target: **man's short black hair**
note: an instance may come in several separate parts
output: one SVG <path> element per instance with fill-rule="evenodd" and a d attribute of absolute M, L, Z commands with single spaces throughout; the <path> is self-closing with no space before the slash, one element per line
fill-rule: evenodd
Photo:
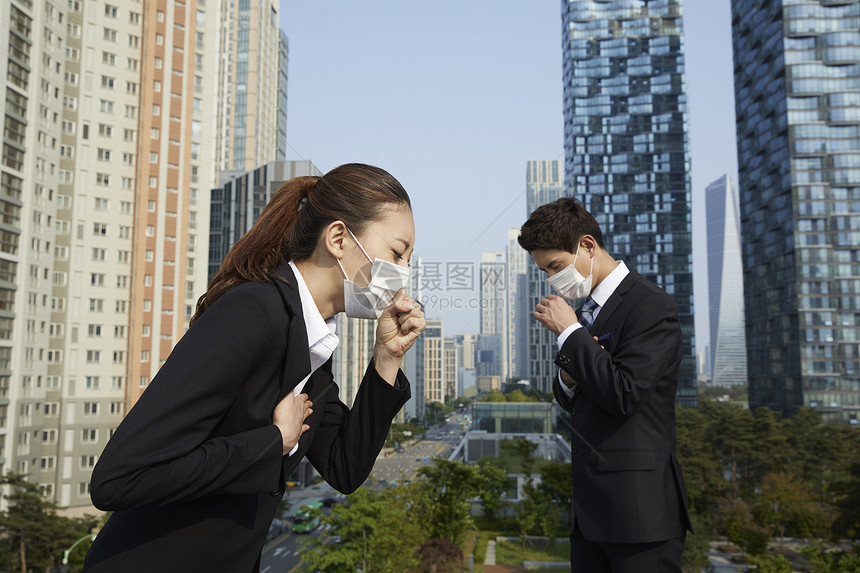
<path fill-rule="evenodd" d="M 519 245 L 529 252 L 537 250 L 554 250 L 558 249 L 573 253 L 583 235 L 592 235 L 600 248 L 604 248 L 601 229 L 592 215 L 587 211 L 579 200 L 571 197 L 564 197 L 552 202 L 538 207 L 523 225 L 518 239 Z"/>

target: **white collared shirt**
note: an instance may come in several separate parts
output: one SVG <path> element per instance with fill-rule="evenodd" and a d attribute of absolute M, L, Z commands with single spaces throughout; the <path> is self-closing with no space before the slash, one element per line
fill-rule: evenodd
<path fill-rule="evenodd" d="M 324 320 L 302 276 L 294 262 L 290 260 L 289 265 L 293 270 L 301 301 L 303 318 L 305 323 L 308 342 L 311 371 L 303 380 L 298 383 L 294 389 L 294 395 L 299 395 L 310 377 L 318 368 L 327 362 L 339 344 L 339 339 L 336 333 L 336 323 L 334 317 Z M 288 454 L 292 456 L 298 448 L 297 443 Z"/>
<path fill-rule="evenodd" d="M 597 316 L 602 308 L 624 279 L 629 274 L 629 270 L 623 261 L 619 261 L 615 268 L 604 279 L 598 286 L 594 288 L 590 296 L 597 304 L 592 313 L 592 325 L 596 322 Z M 573 332 L 579 328 L 583 328 L 582 323 L 576 322 L 560 334 L 557 341 L 558 349 L 561 350 L 568 336 Z M 573 395 L 574 390 L 561 383 L 562 389 L 569 397 Z M 559 371 L 559 382 L 561 382 L 561 374 Z"/>

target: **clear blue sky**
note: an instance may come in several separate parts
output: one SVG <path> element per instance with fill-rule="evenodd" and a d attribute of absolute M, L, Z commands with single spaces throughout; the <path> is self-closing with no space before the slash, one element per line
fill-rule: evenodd
<path fill-rule="evenodd" d="M 527 160 L 560 158 L 563 152 L 561 37 L 561 0 L 440 0 L 431 3 L 396 0 L 345 1 L 292 0 L 281 2 L 280 23 L 290 40 L 288 103 L 288 159 L 310 159 L 324 172 L 345 162 L 366 162 L 385 168 L 401 181 L 411 196 L 416 223 L 416 251 L 426 262 L 479 261 L 482 251 L 505 250 L 507 228 L 520 226 L 526 217 L 525 168 Z M 737 165 L 735 139 L 730 14 L 729 0 L 688 0 L 684 4 L 693 195 L 694 279 L 697 342 L 702 350 L 708 336 L 704 187 L 727 171 L 736 182 Z M 427 316 L 444 318 L 446 335 L 478 331 L 478 310 L 447 311 L 428 307 Z M 477 293 L 443 292 L 441 296 L 476 297 Z"/>

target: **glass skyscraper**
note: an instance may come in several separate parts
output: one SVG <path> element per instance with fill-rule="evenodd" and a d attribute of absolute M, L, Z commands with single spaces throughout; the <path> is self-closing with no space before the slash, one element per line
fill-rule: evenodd
<path fill-rule="evenodd" d="M 544 274 L 529 256 L 527 262 L 528 306 L 527 334 L 528 338 L 528 376 L 531 385 L 544 392 L 552 392 L 552 385 L 557 369 L 553 362 L 557 349 L 556 336 L 533 318 L 531 313 L 541 299 L 553 292 Z M 527 209 L 529 215 L 541 205 L 554 201 L 563 196 L 562 177 L 562 165 L 560 160 L 545 160 L 543 161 L 528 161 L 526 173 Z"/>
<path fill-rule="evenodd" d="M 827 420 L 855 419 L 860 400 L 860 344 L 857 339 L 860 316 L 860 76 L 860 4 L 856 1 L 732 0 L 732 11 L 741 223 L 749 368 L 750 407 L 765 406 L 789 413 L 804 405 L 818 408 Z"/>
<path fill-rule="evenodd" d="M 681 323 L 684 351 L 676 400 L 685 405 L 696 405 L 696 394 L 693 313 L 690 185 L 681 7 L 681 0 L 570 0 L 563 3 L 563 52 L 565 171 L 565 193 L 581 200 L 601 226 L 607 251 L 674 296 Z"/>
<path fill-rule="evenodd" d="M 709 364 L 712 383 L 717 386 L 729 386 L 747 383 L 747 374 L 743 290 L 743 272 L 740 251 L 739 223 L 734 189 L 728 176 L 724 175 L 709 185 L 705 190 L 707 230 L 710 337 Z"/>

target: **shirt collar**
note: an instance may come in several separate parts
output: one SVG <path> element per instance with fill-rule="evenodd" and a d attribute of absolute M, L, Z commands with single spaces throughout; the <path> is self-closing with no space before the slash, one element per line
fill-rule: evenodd
<path fill-rule="evenodd" d="M 612 270 L 597 287 L 595 287 L 590 296 L 600 307 L 604 306 L 608 299 L 614 292 L 628 274 L 629 270 L 623 261 L 618 261 L 618 263 L 613 271 Z"/>
<path fill-rule="evenodd" d="M 316 370 L 322 363 L 326 362 L 338 345 L 339 340 L 336 334 L 336 322 L 334 317 L 324 320 L 301 274 L 293 261 L 288 262 L 294 273 L 302 306 L 302 312 L 306 328 L 309 349 L 311 354 L 312 370 Z M 318 364 L 320 358 L 325 358 Z"/>

